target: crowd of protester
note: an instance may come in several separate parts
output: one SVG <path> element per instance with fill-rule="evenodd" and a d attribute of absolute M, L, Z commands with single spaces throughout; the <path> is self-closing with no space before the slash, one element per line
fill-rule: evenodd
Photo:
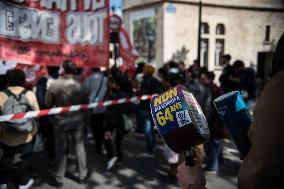
<path fill-rule="evenodd" d="M 284 78 L 284 35 L 283 33 L 279 40 L 274 53 L 271 68 L 270 79 L 264 87 L 260 94 L 257 98 L 257 102 L 254 110 L 252 123 L 247 134 L 249 138 L 251 146 L 249 151 L 242 161 L 238 176 L 238 189 L 244 189 L 273 188 L 282 188 L 283 184 L 282 180 L 283 170 L 283 164 L 284 152 L 278 148 L 283 144 L 283 130 L 284 120 L 282 116 L 284 100 L 284 90 L 283 86 Z M 234 86 L 233 90 L 238 89 L 246 90 L 246 93 L 242 93 L 248 103 L 250 101 L 255 97 L 254 90 L 254 84 L 253 71 L 250 69 L 244 69 L 244 64 L 240 61 L 236 61 L 231 67 L 229 64 L 230 56 L 227 56 L 227 64 L 221 77 L 221 83 L 224 88 Z M 178 168 L 177 176 L 179 181 L 180 186 L 184 189 L 193 188 L 206 189 L 206 179 L 201 163 L 196 163 L 193 167 L 187 166 L 183 162 Z M 231 85 L 226 85 L 231 82 Z M 236 140 L 243 140 L 240 138 Z"/>
<path fill-rule="evenodd" d="M 223 71 L 220 78 L 221 88 L 217 84 L 214 72 L 210 71 L 206 67 L 201 67 L 195 62 L 187 68 L 183 62 L 170 61 L 157 70 L 151 64 L 139 63 L 137 67 L 136 73 L 122 73 L 116 66 L 102 72 L 98 67 L 88 71 L 77 69 L 74 63 L 66 60 L 59 69 L 52 67 L 48 68 L 48 72 L 40 78 L 35 86 L 27 92 L 25 88 L 25 77 L 23 72 L 17 69 L 8 71 L 6 75 L 1 77 L 0 107 L 2 112 L 10 93 L 17 96 L 26 95 L 32 110 L 51 108 L 90 103 L 135 96 L 161 93 L 178 84 L 182 84 L 192 92 L 198 101 L 207 119 L 211 134 L 211 139 L 203 146 L 196 146 L 196 153 L 199 160 L 205 163 L 205 170 L 215 174 L 220 168 L 222 161 L 223 139 L 229 137 L 213 105 L 213 100 L 224 93 L 234 90 L 240 91 L 248 104 L 256 99 L 256 78 L 254 70 L 250 68 L 245 68 L 245 64 L 240 60 L 236 60 L 231 66 L 230 61 L 230 55 L 223 55 Z M 7 183 L 11 182 L 23 189 L 30 187 L 33 183 L 31 164 L 33 148 L 39 135 L 41 136 L 51 173 L 48 183 L 57 187 L 62 187 L 66 168 L 68 155 L 71 144 L 77 158 L 78 172 L 78 183 L 84 183 L 90 175 L 86 162 L 87 157 L 85 147 L 86 136 L 91 132 L 94 140 L 94 152 L 100 154 L 106 153 L 106 169 L 109 170 L 118 163 L 123 163 L 123 139 L 128 130 L 128 119 L 136 118 L 137 126 L 136 130 L 145 133 L 145 151 L 143 155 L 149 157 L 154 157 L 156 134 L 154 130 L 148 99 L 135 104 L 122 104 L 105 107 L 98 107 L 88 111 L 72 112 L 38 118 L 38 126 L 33 125 L 32 130 L 27 132 L 17 132 L 7 131 L 4 125 L 0 126 L 0 144 L 3 151 L 0 164 L 0 189 L 7 189 Z M 178 156 L 166 146 L 164 148 L 166 159 L 170 165 L 170 169 L 168 173 L 169 179 L 176 179 L 176 171 L 178 163 Z M 24 163 L 17 169 L 13 163 L 15 154 L 21 152 Z"/>

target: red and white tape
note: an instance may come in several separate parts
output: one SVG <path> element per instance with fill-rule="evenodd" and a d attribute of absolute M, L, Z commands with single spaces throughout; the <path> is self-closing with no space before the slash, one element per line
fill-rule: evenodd
<path fill-rule="evenodd" d="M 143 96 L 139 96 L 128 98 L 124 98 L 112 100 L 110 100 L 102 102 L 98 102 L 87 104 L 74 105 L 65 107 L 58 107 L 54 108 L 28 112 L 13 114 L 6 115 L 0 116 L 0 122 L 15 120 L 22 119 L 39 117 L 64 113 L 77 111 L 82 110 L 90 109 L 98 107 L 105 107 L 114 105 L 127 103 L 136 102 L 140 100 L 146 100 L 150 99 L 155 95 L 141 95 Z"/>

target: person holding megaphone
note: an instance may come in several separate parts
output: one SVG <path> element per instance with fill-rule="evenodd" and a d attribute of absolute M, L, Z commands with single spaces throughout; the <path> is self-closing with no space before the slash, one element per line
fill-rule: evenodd
<path fill-rule="evenodd" d="M 261 95 L 257 100 L 257 104 L 255 108 L 252 124 L 249 129 L 248 135 L 250 143 L 248 150 L 243 150 L 241 154 L 244 159 L 239 172 L 238 189 L 245 189 L 276 188 L 284 188 L 284 185 L 282 177 L 284 174 L 284 152 L 281 145 L 284 144 L 284 118 L 283 114 L 284 98 L 284 32 L 279 41 L 273 57 L 272 70 L 272 77 L 267 84 Z M 186 166 L 186 163 L 182 163 L 178 168 L 177 176 L 181 187 L 184 189 L 200 188 L 201 189 L 205 188 L 205 177 L 200 164 L 196 164 L 193 166 Z M 240 152 L 241 152 L 241 148 L 238 147 L 238 142 L 243 139 L 232 136 Z"/>

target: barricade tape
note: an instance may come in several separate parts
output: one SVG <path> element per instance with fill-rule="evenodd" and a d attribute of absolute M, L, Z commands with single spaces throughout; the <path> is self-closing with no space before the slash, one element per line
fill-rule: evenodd
<path fill-rule="evenodd" d="M 88 104 L 72 105 L 73 106 L 59 107 L 35 111 L 24 112 L 22 113 L 12 114 L 0 116 L 0 122 L 22 119 L 39 117 L 64 113 L 77 111 L 90 109 L 98 107 L 105 107 L 120 104 L 135 102 L 141 100 L 146 100 L 150 99 L 155 95 L 144 95 L 140 96 L 137 96 L 129 98 L 123 98 L 105 101 L 103 102 L 97 102 Z"/>

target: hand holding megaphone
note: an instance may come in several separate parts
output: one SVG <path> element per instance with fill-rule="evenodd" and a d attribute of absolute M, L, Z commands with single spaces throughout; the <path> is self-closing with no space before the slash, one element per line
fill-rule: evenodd
<path fill-rule="evenodd" d="M 154 123 L 156 128 L 168 146 L 175 152 L 180 154 L 185 152 L 186 158 L 186 164 L 193 167 L 194 163 L 193 152 L 192 147 L 203 143 L 209 139 L 209 132 L 208 125 L 206 121 L 205 117 L 200 107 L 195 98 L 186 88 L 181 85 L 179 85 L 158 96 L 154 96 L 151 101 L 151 111 Z"/>
<path fill-rule="evenodd" d="M 250 141 L 248 137 L 248 131 L 253 120 L 239 91 L 232 91 L 221 96 L 214 100 L 214 104 L 225 126 L 227 127 L 234 142 L 239 151 L 241 159 L 245 159 L 244 158 L 248 153 L 250 151 L 251 145 Z"/>

